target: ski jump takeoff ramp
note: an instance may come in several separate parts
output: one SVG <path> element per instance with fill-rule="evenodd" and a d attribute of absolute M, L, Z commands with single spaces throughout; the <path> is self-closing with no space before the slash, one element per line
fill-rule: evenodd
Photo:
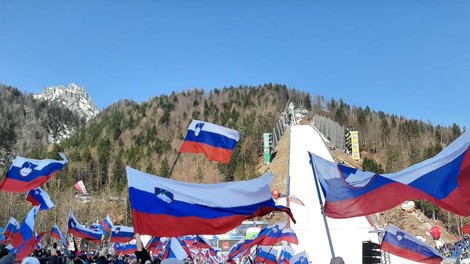
<path fill-rule="evenodd" d="M 294 215 L 297 222 L 296 224 L 290 223 L 290 227 L 295 231 L 299 241 L 299 245 L 292 245 L 296 253 L 300 252 L 304 250 L 312 264 L 329 264 L 332 257 L 323 216 L 321 213 L 320 203 L 315 184 L 312 170 L 309 160 L 308 151 L 325 158 L 334 161 L 319 132 L 311 126 L 305 125 L 291 126 L 290 142 L 289 167 L 289 195 L 293 195 L 299 198 L 305 205 L 304 206 L 293 203 L 289 205 Z M 374 242 L 378 242 L 378 236 L 371 224 L 366 217 L 358 217 L 343 219 L 335 219 L 326 217 L 331 237 L 334 252 L 336 257 L 342 257 L 346 264 L 362 264 L 362 242 L 370 240 Z M 415 262 L 396 257 L 391 255 L 390 260 L 391 264 L 416 263 Z M 322 200 L 324 203 L 324 196 Z"/>

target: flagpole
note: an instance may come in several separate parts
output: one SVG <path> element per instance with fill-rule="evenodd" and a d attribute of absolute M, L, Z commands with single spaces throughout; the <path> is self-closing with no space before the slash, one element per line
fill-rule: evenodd
<path fill-rule="evenodd" d="M 325 227 L 327 235 L 332 258 L 333 259 L 335 258 L 335 254 L 329 229 L 324 206 L 323 201 L 321 197 L 320 188 L 319 189 L 318 179 L 316 174 L 315 167 L 311 153 L 309 151 L 310 162 L 312 169 L 315 183 L 317 194 L 318 196 L 321 209 L 321 214 L 322 214 Z"/>
<path fill-rule="evenodd" d="M 172 172 L 180 156 L 180 153 L 178 152 L 177 156 L 169 172 L 168 178 L 171 178 Z"/>
<path fill-rule="evenodd" d="M 183 141 L 181 144 L 179 150 L 178 148 L 178 153 L 176 158 L 169 172 L 168 178 L 171 178 L 172 173 L 175 166 L 179 158 L 181 153 L 179 151 L 184 142 L 184 138 Z"/>

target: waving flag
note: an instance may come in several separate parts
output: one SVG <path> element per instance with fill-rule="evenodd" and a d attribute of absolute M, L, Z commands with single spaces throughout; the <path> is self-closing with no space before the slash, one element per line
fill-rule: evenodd
<path fill-rule="evenodd" d="M 165 237 L 174 237 L 191 234 L 220 234 L 231 230 L 241 224 L 243 220 L 265 215 L 273 211 L 283 211 L 287 213 L 293 218 L 289 208 L 282 206 L 276 206 L 269 187 L 273 176 L 267 173 L 258 178 L 248 181 L 219 183 L 215 184 L 197 184 L 181 182 L 152 175 L 127 167 L 127 174 L 134 229 L 136 233 Z"/>
<path fill-rule="evenodd" d="M 181 260 L 183 260 L 190 256 L 187 253 L 183 248 L 180 243 L 176 238 L 173 237 L 169 239 L 166 249 L 162 257 L 164 259 L 171 258 L 175 258 Z"/>
<path fill-rule="evenodd" d="M 109 241 L 112 242 L 128 242 L 134 239 L 134 229 L 133 227 L 123 226 L 118 226 L 116 225 L 112 227 L 112 229 Z"/>
<path fill-rule="evenodd" d="M 412 235 L 390 224 L 388 226 L 381 245 L 381 249 L 395 255 L 411 260 L 421 263 L 436 264 L 440 264 L 443 259 L 439 252 L 429 245 Z"/>
<path fill-rule="evenodd" d="M 292 247 L 287 244 L 284 244 L 279 254 L 278 261 L 279 264 L 290 264 L 290 260 L 291 260 L 294 254 L 294 249 L 293 251 Z"/>
<path fill-rule="evenodd" d="M 21 262 L 25 257 L 29 256 L 34 249 L 36 249 L 37 246 L 40 242 L 42 238 L 47 232 L 42 232 L 34 236 L 33 236 L 17 250 L 16 251 L 16 256 L 15 261 L 17 262 Z"/>
<path fill-rule="evenodd" d="M 134 254 L 137 250 L 137 245 L 135 244 L 129 244 L 115 243 L 113 246 L 116 255 L 129 255 Z"/>
<path fill-rule="evenodd" d="M 309 264 L 308 257 L 305 251 L 305 250 L 298 253 L 293 256 L 290 262 L 292 264 Z"/>
<path fill-rule="evenodd" d="M 267 264 L 278 264 L 277 257 L 278 252 L 277 249 L 276 249 L 271 246 L 258 246 L 256 252 L 255 264 L 256 263 L 263 263 L 263 262 Z"/>
<path fill-rule="evenodd" d="M 387 210 L 407 200 L 426 200 L 444 209 L 463 216 L 470 216 L 470 132 L 467 131 L 434 157 L 412 166 L 399 172 L 380 175 L 336 164 L 310 153 L 314 173 L 320 182 L 326 200 L 325 209 L 326 215 L 335 218 L 344 218 L 367 215 Z"/>
<path fill-rule="evenodd" d="M 278 225 L 274 225 L 271 229 L 265 236 L 263 240 L 259 242 L 259 245 L 263 245 L 274 246 L 274 245 L 283 241 L 294 244 L 298 244 L 298 239 L 295 233 L 292 229 L 284 227 L 287 225 L 287 222 L 283 222 Z"/>
<path fill-rule="evenodd" d="M 145 247 L 148 251 L 149 250 L 158 246 L 162 243 L 160 239 L 160 237 L 158 237 L 152 236 L 148 242 L 147 243 Z"/>
<path fill-rule="evenodd" d="M 305 206 L 305 204 L 297 197 L 293 195 L 291 196 L 290 196 L 287 198 L 289 202 L 299 204 L 297 205 Z"/>
<path fill-rule="evenodd" d="M 106 232 L 109 232 L 111 229 L 113 225 L 113 224 L 110 218 L 109 214 L 103 219 L 102 223 L 101 223 Z"/>
<path fill-rule="evenodd" d="M 65 237 L 61 231 L 57 224 L 54 224 L 52 231 L 50 236 L 53 238 L 57 239 L 57 240 L 61 241 L 62 245 L 65 247 L 67 247 L 67 241 Z"/>
<path fill-rule="evenodd" d="M 16 251 L 26 244 L 31 237 L 33 237 L 33 232 L 35 225 L 35 220 L 39 210 L 39 206 L 34 206 L 30 211 L 19 228 L 17 232 L 12 235 L 11 244 Z"/>
<path fill-rule="evenodd" d="M 48 159 L 42 160 L 28 159 L 23 157 L 17 156 L 7 173 L 6 176 L 0 184 L 0 190 L 8 192 L 26 192 L 40 186 L 52 177 L 69 162 L 63 153 L 58 153 L 63 160 L 61 161 Z"/>
<path fill-rule="evenodd" d="M 244 239 L 241 243 L 239 242 L 232 247 L 228 255 L 229 259 L 235 259 L 240 256 L 244 254 L 245 252 L 249 252 L 252 247 L 256 245 L 261 245 L 263 240 L 266 239 L 273 230 L 283 229 L 287 223 L 288 222 L 284 222 L 280 223 L 276 223 L 273 225 L 262 229 L 256 237 L 252 239 Z"/>
<path fill-rule="evenodd" d="M 37 188 L 29 191 L 26 197 L 26 200 L 30 202 L 34 206 L 39 206 L 41 211 L 42 210 L 47 210 L 55 206 L 53 202 L 51 201 L 50 197 L 47 192 L 40 187 Z"/>
<path fill-rule="evenodd" d="M 82 180 L 78 181 L 78 182 L 74 184 L 74 186 L 79 192 L 83 194 L 87 194 L 87 191 L 85 186 Z"/>
<path fill-rule="evenodd" d="M 213 247 L 211 245 L 210 241 L 205 238 L 205 237 L 198 235 L 196 237 L 196 246 L 197 248 L 201 248 L 212 249 Z"/>
<path fill-rule="evenodd" d="M 229 163 L 233 151 L 239 139 L 239 133 L 238 131 L 206 122 L 197 120 L 193 120 L 189 126 L 187 134 L 181 147 L 179 153 L 189 152 L 190 153 L 203 153 L 209 160 L 224 163 Z"/>
<path fill-rule="evenodd" d="M 87 239 L 91 241 L 99 242 L 102 240 L 103 236 L 102 232 L 99 230 L 93 230 L 81 225 L 75 217 L 72 211 L 71 210 L 69 215 L 68 222 L 68 230 L 67 232 L 74 235 L 75 237 L 79 237 Z"/>
<path fill-rule="evenodd" d="M 19 229 L 20 225 L 18 221 L 13 217 L 10 217 L 9 221 L 7 224 L 7 225 L 4 230 L 3 235 L 7 238 L 9 237 Z"/>

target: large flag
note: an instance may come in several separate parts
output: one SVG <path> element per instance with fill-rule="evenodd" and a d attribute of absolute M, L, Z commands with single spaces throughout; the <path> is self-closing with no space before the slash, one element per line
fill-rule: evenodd
<path fill-rule="evenodd" d="M 113 225 L 113 224 L 110 218 L 109 214 L 103 219 L 101 224 L 103 228 L 104 228 L 106 232 L 109 232 L 111 229 Z"/>
<path fill-rule="evenodd" d="M 111 232 L 109 242 L 119 242 L 121 243 L 128 242 L 134 239 L 134 228 L 132 227 L 124 226 L 120 226 L 114 225 Z"/>
<path fill-rule="evenodd" d="M 278 264 L 277 258 L 278 250 L 271 246 L 258 246 L 256 250 L 256 254 L 255 263 Z"/>
<path fill-rule="evenodd" d="M 40 187 L 37 188 L 29 191 L 25 199 L 30 202 L 34 206 L 39 206 L 41 211 L 42 210 L 47 210 L 55 206 L 55 204 L 51 201 L 50 197 L 46 191 Z"/>
<path fill-rule="evenodd" d="M 93 230 L 81 225 L 75 217 L 72 211 L 71 210 L 69 215 L 68 222 L 68 229 L 67 233 L 73 234 L 75 237 L 79 237 L 87 239 L 91 241 L 99 242 L 103 239 L 103 234 L 101 230 Z"/>
<path fill-rule="evenodd" d="M 387 210 L 396 206 L 407 200 L 426 200 L 444 209 L 463 216 L 470 216 L 470 132 L 467 131 L 434 157 L 414 165 L 399 172 L 380 175 L 337 164 L 310 153 L 313 170 L 321 185 L 326 200 L 325 209 L 327 216 L 334 218 L 346 218 L 367 215 Z"/>
<path fill-rule="evenodd" d="M 176 238 L 172 237 L 171 237 L 168 242 L 167 246 L 164 253 L 163 254 L 162 258 L 164 259 L 171 258 L 175 258 L 180 260 L 184 260 L 185 259 L 189 256 L 180 243 Z"/>
<path fill-rule="evenodd" d="M 238 131 L 221 126 L 206 122 L 197 120 L 193 120 L 189 126 L 188 131 L 183 143 L 180 148 L 179 153 L 189 152 L 190 153 L 203 153 L 209 160 L 224 163 L 229 163 L 233 151 L 239 139 L 239 133 Z"/>
<path fill-rule="evenodd" d="M 40 186 L 52 177 L 69 162 L 63 153 L 58 153 L 63 160 L 62 161 L 47 159 L 42 160 L 30 159 L 18 156 L 16 158 L 13 162 L 5 177 L 0 185 L 0 190 L 8 192 L 26 192 Z"/>
<path fill-rule="evenodd" d="M 35 220 L 39 210 L 39 206 L 34 206 L 30 211 L 19 228 L 17 232 L 12 235 L 11 244 L 15 250 L 17 250 L 26 244 L 33 235 L 33 231 L 35 226 Z"/>
<path fill-rule="evenodd" d="M 11 236 L 12 234 L 16 233 L 20 226 L 19 222 L 13 217 L 10 217 L 9 221 L 6 226 L 3 232 L 3 235 L 7 238 Z"/>
<path fill-rule="evenodd" d="M 16 256 L 15 261 L 17 262 L 21 262 L 25 257 L 29 256 L 34 249 L 36 249 L 37 246 L 40 242 L 42 238 L 47 232 L 42 232 L 34 236 L 33 236 L 17 250 L 16 251 Z"/>
<path fill-rule="evenodd" d="M 275 205 L 269 186 L 272 180 L 272 174 L 265 174 L 253 180 L 212 184 L 197 184 L 181 182 L 152 175 L 127 167 L 127 174 L 134 229 L 136 233 L 165 237 L 176 237 L 190 234 L 194 235 L 201 234 L 221 234 L 231 230 L 241 224 L 243 220 L 265 215 L 273 211 L 284 211 L 295 221 L 289 208 Z"/>
<path fill-rule="evenodd" d="M 51 237 L 56 239 L 60 241 L 64 247 L 67 247 L 67 241 L 65 237 L 60 229 L 57 224 L 54 224 L 53 228 L 50 235 Z"/>
<path fill-rule="evenodd" d="M 410 234 L 390 224 L 388 226 L 381 245 L 381 249 L 390 253 L 401 257 L 407 259 L 415 261 L 421 263 L 436 264 L 440 264 L 443 259 L 439 252 L 429 245 L 425 243 L 421 240 Z"/>
<path fill-rule="evenodd" d="M 77 190 L 78 191 L 83 194 L 87 194 L 87 191 L 85 186 L 82 180 L 78 181 L 78 182 L 74 184 L 74 186 Z"/>

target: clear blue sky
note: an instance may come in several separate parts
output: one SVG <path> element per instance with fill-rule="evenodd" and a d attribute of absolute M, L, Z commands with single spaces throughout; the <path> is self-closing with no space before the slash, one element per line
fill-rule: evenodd
<path fill-rule="evenodd" d="M 470 1 L 400 0 L 395 1 L 273 0 L 258 1 L 254 0 L 223 1 L 217 0 L 125 0 L 46 0 L 0 0 L 0 82 L 27 92 L 38 93 L 48 86 L 75 83 L 85 88 L 101 110 L 120 99 L 131 99 L 141 102 L 158 95 L 195 88 L 213 89 L 233 85 L 256 85 L 272 82 L 328 98 L 341 99 L 352 105 L 361 106 L 447 126 L 455 123 L 468 128 L 470 123 Z"/>

